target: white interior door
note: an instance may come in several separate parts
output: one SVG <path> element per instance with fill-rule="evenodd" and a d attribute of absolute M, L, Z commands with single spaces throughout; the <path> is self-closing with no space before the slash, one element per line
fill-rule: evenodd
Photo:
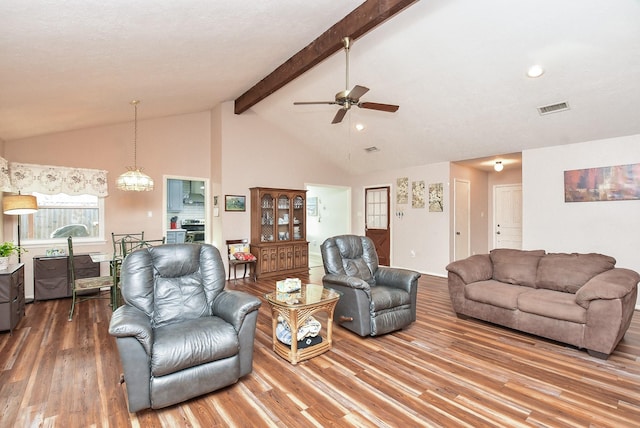
<path fill-rule="evenodd" d="M 470 181 L 455 179 L 454 182 L 454 234 L 454 255 L 456 261 L 470 256 Z"/>
<path fill-rule="evenodd" d="M 494 187 L 494 248 L 505 248 L 522 249 L 522 184 L 515 184 L 513 185 L 499 185 Z"/>

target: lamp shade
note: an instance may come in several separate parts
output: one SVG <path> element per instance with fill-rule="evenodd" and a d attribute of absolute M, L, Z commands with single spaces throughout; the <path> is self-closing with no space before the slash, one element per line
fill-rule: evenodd
<path fill-rule="evenodd" d="M 128 171 L 120 175 L 116 181 L 117 188 L 126 191 L 152 191 L 154 188 L 154 182 L 152 178 L 142 172 L 141 168 L 129 168 Z"/>
<path fill-rule="evenodd" d="M 37 212 L 38 208 L 37 201 L 37 197 L 30 195 L 10 195 L 3 197 L 3 210 L 4 214 L 10 215 L 14 215 L 31 214 Z"/>

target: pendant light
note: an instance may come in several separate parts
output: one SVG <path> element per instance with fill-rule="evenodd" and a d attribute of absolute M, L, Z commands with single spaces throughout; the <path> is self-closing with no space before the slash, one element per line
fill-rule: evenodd
<path fill-rule="evenodd" d="M 117 188 L 124 191 L 152 191 L 154 188 L 154 182 L 152 178 L 141 171 L 144 169 L 137 167 L 137 107 L 140 102 L 139 100 L 134 100 L 130 102 L 134 107 L 134 167 L 127 167 L 128 171 L 120 175 L 116 181 Z"/>

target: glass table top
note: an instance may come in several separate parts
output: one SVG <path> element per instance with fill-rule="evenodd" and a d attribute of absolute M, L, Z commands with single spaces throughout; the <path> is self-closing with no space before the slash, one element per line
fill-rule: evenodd
<path fill-rule="evenodd" d="M 313 284 L 304 284 L 299 290 L 292 292 L 283 292 L 273 291 L 265 294 L 264 298 L 271 303 L 279 306 L 296 307 L 303 307 L 307 305 L 312 305 L 327 302 L 332 300 L 336 300 L 340 297 L 341 293 L 333 289 L 325 288 L 321 285 Z"/>

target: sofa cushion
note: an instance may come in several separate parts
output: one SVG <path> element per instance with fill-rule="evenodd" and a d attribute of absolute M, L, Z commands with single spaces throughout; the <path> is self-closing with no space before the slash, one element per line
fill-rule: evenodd
<path fill-rule="evenodd" d="M 536 280 L 536 287 L 570 293 L 574 293 L 589 280 L 598 274 L 614 268 L 616 261 L 613 257 L 595 253 L 585 254 L 580 254 L 552 253 L 543 257 L 539 264 Z"/>
<path fill-rule="evenodd" d="M 582 324 L 586 323 L 586 310 L 575 302 L 575 295 L 570 293 L 566 293 L 545 289 L 535 289 L 518 295 L 517 300 L 518 309 L 521 311 L 564 321 L 569 321 Z"/>
<path fill-rule="evenodd" d="M 159 327 L 154 330 L 155 336 L 151 361 L 151 372 L 153 376 L 161 376 L 206 363 L 230 357 L 236 355 L 239 350 L 238 335 L 232 325 L 217 317 L 212 316 L 194 319 Z"/>
<path fill-rule="evenodd" d="M 480 281 L 465 285 L 465 296 L 467 299 L 512 310 L 517 309 L 517 303 L 518 295 L 532 289 L 528 287 L 513 285 L 508 284 L 494 280 L 489 280 L 485 281 Z"/>
<path fill-rule="evenodd" d="M 535 287 L 537 269 L 539 261 L 545 254 L 545 250 L 532 250 L 528 251 L 511 249 L 495 249 L 490 252 L 490 256 L 493 264 L 493 279 L 498 281 L 530 287 Z"/>

